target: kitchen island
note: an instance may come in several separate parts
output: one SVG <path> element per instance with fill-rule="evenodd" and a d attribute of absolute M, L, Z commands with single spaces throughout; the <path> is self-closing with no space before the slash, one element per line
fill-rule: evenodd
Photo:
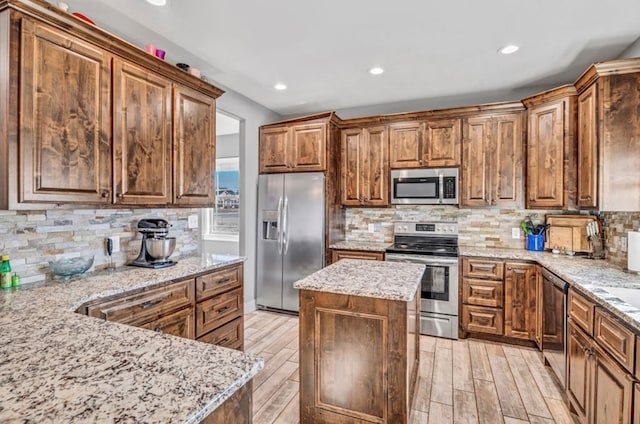
<path fill-rule="evenodd" d="M 158 270 L 124 267 L 114 272 L 102 272 L 75 278 L 68 282 L 54 281 L 39 287 L 0 292 L 0 422 L 160 422 L 183 423 L 215 422 L 220 411 L 235 408 L 245 414 L 241 422 L 251 422 L 251 381 L 264 365 L 263 359 L 234 350 L 81 315 L 75 312 L 78 307 L 90 301 L 156 285 L 243 262 L 240 257 L 208 255 L 179 260 L 176 266 Z M 240 399 L 245 399 L 240 405 L 233 403 Z"/>
<path fill-rule="evenodd" d="M 341 423 L 352 422 L 407 423 L 419 364 L 419 300 L 418 288 L 425 269 L 425 265 L 344 259 L 294 283 L 294 287 L 300 290 L 300 423 Z"/>

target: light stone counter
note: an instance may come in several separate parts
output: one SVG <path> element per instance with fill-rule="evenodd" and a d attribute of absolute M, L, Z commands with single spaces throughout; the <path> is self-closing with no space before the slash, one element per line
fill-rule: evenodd
<path fill-rule="evenodd" d="M 365 297 L 379 298 L 390 300 L 410 301 L 414 299 L 426 267 L 422 264 L 417 264 L 363 260 L 349 259 L 343 259 L 294 283 L 294 288 L 299 289 Z"/>
<path fill-rule="evenodd" d="M 245 261 L 237 256 L 211 256 L 180 259 L 176 266 L 159 270 L 126 267 L 112 273 L 102 272 L 73 279 L 69 282 L 54 281 L 40 287 L 26 288 L 0 293 L 0 422 L 99 422 L 198 423 L 257 374 L 264 365 L 264 359 L 237 351 L 80 315 L 74 312 L 78 306 L 91 300 L 188 276 Z"/>
<path fill-rule="evenodd" d="M 626 322 L 640 333 L 640 309 L 626 302 L 607 291 L 607 288 L 623 288 L 638 289 L 640 294 L 640 275 L 626 272 L 604 260 L 590 260 L 583 256 L 555 255 L 549 252 L 538 252 L 523 250 L 508 249 L 476 248 L 459 246 L 460 256 L 470 256 L 531 261 L 536 262 L 567 281 L 573 288 L 592 299 L 615 315 Z"/>
<path fill-rule="evenodd" d="M 329 245 L 329 249 L 350 250 L 368 251 L 375 252 L 385 252 L 386 249 L 394 243 L 373 242 L 361 241 L 353 241 L 345 240 Z"/>

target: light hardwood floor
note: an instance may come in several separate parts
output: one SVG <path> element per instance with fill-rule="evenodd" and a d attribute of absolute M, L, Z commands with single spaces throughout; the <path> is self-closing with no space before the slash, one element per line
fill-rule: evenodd
<path fill-rule="evenodd" d="M 478 423 L 496 424 L 543 423 L 574 423 L 548 368 L 543 367 L 540 355 L 536 350 L 473 340 L 450 340 L 421 336 L 421 361 L 418 384 L 410 422 L 415 424 Z M 262 311 L 257 311 L 245 316 L 245 351 L 265 358 L 265 367 L 253 380 L 253 410 L 255 424 L 294 424 L 299 422 L 298 373 L 298 317 Z"/>

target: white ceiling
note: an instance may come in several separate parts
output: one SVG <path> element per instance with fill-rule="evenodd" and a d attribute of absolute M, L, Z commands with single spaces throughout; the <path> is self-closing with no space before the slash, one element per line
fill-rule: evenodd
<path fill-rule="evenodd" d="M 495 100 L 495 93 L 512 93 L 551 87 L 574 81 L 592 62 L 615 58 L 640 36 L 640 0 L 485 0 L 443 0 L 437 1 L 415 0 L 327 0 L 317 1 L 283 0 L 258 1 L 218 0 L 170 0 L 167 7 L 155 7 L 142 0 L 67 0 L 72 10 L 84 13 L 105 28 L 140 46 L 150 42 L 166 48 L 168 62 L 188 62 L 201 69 L 209 79 L 230 88 L 283 115 L 298 114 L 420 99 L 458 97 Z M 498 55 L 497 49 L 511 42 L 520 45 L 520 51 L 510 56 Z M 375 77 L 366 71 L 375 64 L 384 67 L 385 74 Z M 273 89 L 275 82 L 286 83 L 288 90 L 280 92 Z"/>

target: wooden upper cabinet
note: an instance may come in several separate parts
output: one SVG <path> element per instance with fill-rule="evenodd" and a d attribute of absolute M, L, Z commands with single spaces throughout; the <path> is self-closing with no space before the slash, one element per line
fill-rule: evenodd
<path fill-rule="evenodd" d="M 279 172 L 286 172 L 288 168 L 287 147 L 289 143 L 288 140 L 290 136 L 288 127 L 276 127 L 274 128 L 261 128 L 260 131 L 259 141 L 260 173 Z"/>
<path fill-rule="evenodd" d="M 389 142 L 390 168 L 395 169 L 418 168 L 423 166 L 422 149 L 422 124 L 419 122 L 409 122 L 407 123 L 397 123 L 389 125 Z"/>
<path fill-rule="evenodd" d="M 185 205 L 213 206 L 215 199 L 215 186 L 214 182 L 215 168 L 215 122 L 216 108 L 215 99 L 188 88 L 180 86 L 174 86 L 174 116 L 173 156 L 174 169 L 173 182 L 174 204 Z"/>
<path fill-rule="evenodd" d="M 20 154 L 18 202 L 34 202 L 108 204 L 111 200 L 111 120 L 110 116 L 111 56 L 105 51 L 57 29 L 29 19 L 22 19 L 22 63 L 19 82 L 19 148 Z"/>
<path fill-rule="evenodd" d="M 260 132 L 259 148 L 260 158 L 260 173 L 305 172 L 325 171 L 327 156 L 327 122 L 312 122 L 281 125 L 271 127 L 261 127 Z"/>
<path fill-rule="evenodd" d="M 385 126 L 375 127 L 347 129 L 343 130 L 341 143 L 342 153 L 342 185 L 341 190 L 342 204 L 346 206 L 387 206 L 389 202 L 389 182 L 388 131 Z"/>
<path fill-rule="evenodd" d="M 389 130 L 390 169 L 397 169 L 431 167 L 451 167 L 460 165 L 461 119 L 435 119 L 424 122 L 405 122 L 390 124 Z"/>
<path fill-rule="evenodd" d="M 115 59 L 114 64 L 114 128 L 115 202 L 119 204 L 164 205 L 171 203 L 171 82 L 143 68 L 121 60 Z"/>
<path fill-rule="evenodd" d="M 578 173 L 577 202 L 579 207 L 585 209 L 598 208 L 598 194 L 597 190 L 598 178 L 598 135 L 597 84 L 593 84 L 578 97 L 578 142 L 577 146 L 578 158 Z"/>
<path fill-rule="evenodd" d="M 522 114 L 518 112 L 478 117 L 470 117 L 463 120 L 463 138 L 461 180 L 461 207 L 518 207 L 522 206 L 523 180 L 523 143 Z"/>
<path fill-rule="evenodd" d="M 422 160 L 426 167 L 452 167 L 460 165 L 461 123 L 461 119 L 440 119 L 425 122 L 423 131 L 424 139 L 422 154 Z"/>
<path fill-rule="evenodd" d="M 296 125 L 291 128 L 291 142 L 289 152 L 289 158 L 290 167 L 297 171 L 324 171 L 326 168 L 326 153 L 327 125 L 323 123 L 309 124 Z"/>
<path fill-rule="evenodd" d="M 527 154 L 526 207 L 532 209 L 536 208 L 547 209 L 570 209 L 575 208 L 576 177 L 576 133 L 575 129 L 576 115 L 576 94 L 574 86 L 565 86 L 524 100 L 528 110 Z"/>

